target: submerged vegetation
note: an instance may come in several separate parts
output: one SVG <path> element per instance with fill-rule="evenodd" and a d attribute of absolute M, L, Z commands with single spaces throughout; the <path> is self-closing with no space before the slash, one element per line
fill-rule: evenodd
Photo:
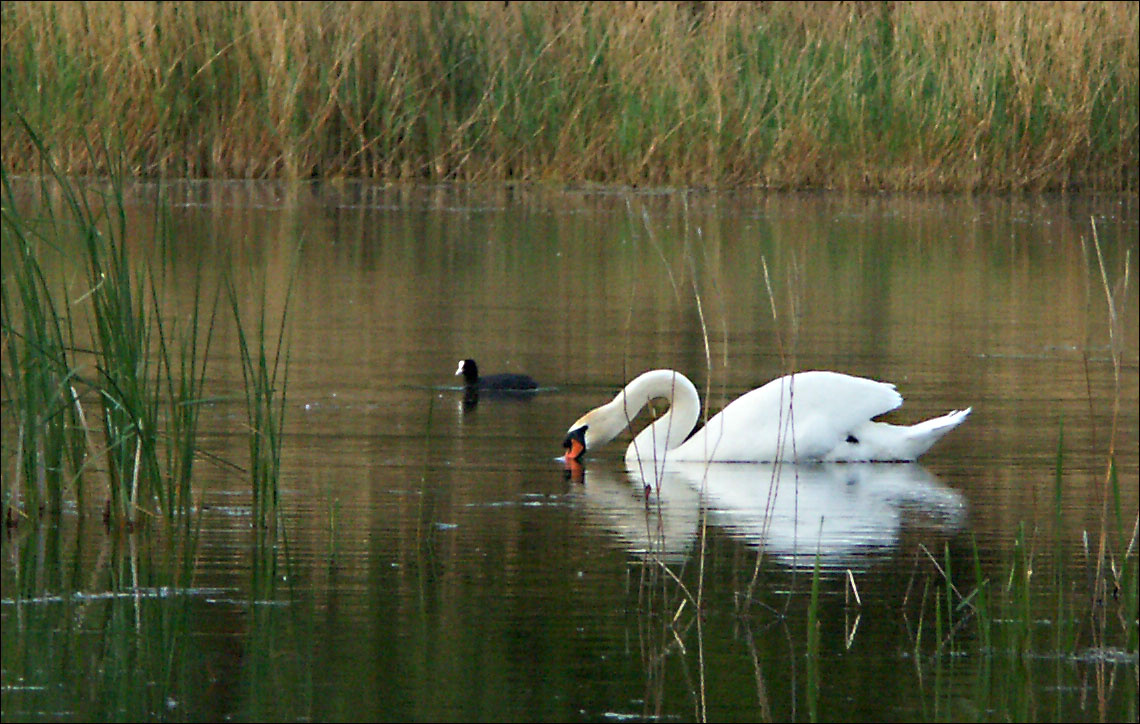
<path fill-rule="evenodd" d="M 151 177 L 364 177 L 387 181 L 538 181 L 894 190 L 1138 190 L 1140 34 L 1137 3 L 715 3 L 467 2 L 421 3 L 130 3 L 12 2 L 3 4 L 2 161 L 9 173 L 35 172 L 39 156 L 18 128 L 18 114 L 42 130 L 64 173 L 104 173 L 108 170 L 82 139 L 102 136 L 122 139 L 127 173 Z"/>

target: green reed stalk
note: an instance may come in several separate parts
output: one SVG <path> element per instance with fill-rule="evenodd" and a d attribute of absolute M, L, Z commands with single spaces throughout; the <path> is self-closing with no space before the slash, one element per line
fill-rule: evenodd
<path fill-rule="evenodd" d="M 1116 576 L 1114 598 L 1119 597 L 1119 602 L 1117 615 L 1123 630 L 1126 650 L 1133 652 L 1140 650 L 1140 576 L 1138 576 L 1137 547 L 1140 536 L 1140 517 L 1134 520 L 1131 533 L 1126 533 L 1125 523 L 1120 504 L 1120 487 L 1118 473 L 1114 463 L 1110 472 L 1110 477 L 1117 514 L 1120 557 L 1119 568 L 1113 567 Z"/>
<path fill-rule="evenodd" d="M 244 386 L 248 430 L 249 468 L 253 499 L 253 518 L 259 528 L 275 526 L 279 502 L 279 483 L 288 369 L 288 353 L 284 346 L 291 292 L 287 290 L 285 304 L 278 327 L 276 344 L 269 348 L 266 305 L 263 297 L 257 314 L 256 329 L 251 337 L 242 320 L 243 315 L 239 295 L 231 277 L 226 278 L 226 287 L 236 326 Z"/>
<path fill-rule="evenodd" d="M 983 575 L 976 537 L 973 537 L 973 563 L 976 586 L 975 591 L 972 597 L 982 651 L 986 654 L 991 653 L 993 648 L 993 618 L 990 610 L 989 581 Z"/>
<path fill-rule="evenodd" d="M 950 637 L 949 644 L 950 651 L 953 652 L 954 646 L 954 635 L 955 631 L 954 616 L 955 605 L 954 600 L 956 591 L 953 582 L 949 545 L 947 542 L 944 546 L 944 569 L 943 574 L 945 585 L 944 591 L 946 610 L 946 629 Z M 941 636 L 938 641 L 942 642 Z"/>
<path fill-rule="evenodd" d="M 1064 447 L 1064 429 L 1062 420 L 1059 430 L 1054 477 L 1054 494 L 1053 498 L 1054 512 L 1053 549 L 1051 586 L 1055 597 L 1053 611 L 1054 622 L 1053 629 L 1055 650 L 1059 653 L 1066 647 L 1065 636 L 1070 627 L 1066 624 L 1069 620 L 1065 596 L 1066 586 L 1065 566 L 1066 556 L 1063 495 Z"/>
<path fill-rule="evenodd" d="M 943 634 L 942 625 L 942 597 L 935 594 L 934 601 L 934 616 L 935 638 L 938 643 L 938 647 L 936 656 L 940 657 L 942 650 Z"/>
<path fill-rule="evenodd" d="M 201 268 L 195 274 L 190 313 L 186 323 L 188 331 L 179 335 L 175 328 L 168 334 L 161 318 L 157 321 L 158 353 L 165 373 L 160 378 L 166 403 L 166 456 L 164 467 L 171 481 L 166 490 L 166 510 L 189 511 L 193 505 L 192 475 L 197 449 L 200 401 L 204 399 L 207 365 L 220 295 L 216 292 L 208 311 L 208 317 L 203 321 Z M 155 309 L 159 308 L 160 300 L 155 295 L 151 299 Z M 204 337 L 195 331 L 201 329 L 205 323 Z"/>
<path fill-rule="evenodd" d="M 1031 577 L 1033 573 L 1032 555 L 1029 550 L 1024 523 L 1019 523 L 1014 545 L 1013 558 L 1010 569 L 1007 592 L 1011 600 L 1011 614 L 1013 619 L 1014 633 L 1014 647 L 1019 654 L 1024 655 L 1032 651 L 1032 637 L 1033 621 Z"/>

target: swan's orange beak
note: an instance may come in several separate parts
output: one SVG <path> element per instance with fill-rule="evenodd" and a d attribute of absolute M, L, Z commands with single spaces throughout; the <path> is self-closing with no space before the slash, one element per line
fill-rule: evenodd
<path fill-rule="evenodd" d="M 564 457 L 568 460 L 577 460 L 585 450 L 585 446 L 577 440 L 570 440 L 570 445 L 568 451 Z"/>
<path fill-rule="evenodd" d="M 577 462 L 582 455 L 587 450 L 584 439 L 585 431 L 585 426 L 569 432 L 563 442 L 563 447 L 567 449 L 567 453 L 562 457 L 566 462 L 573 461 Z"/>

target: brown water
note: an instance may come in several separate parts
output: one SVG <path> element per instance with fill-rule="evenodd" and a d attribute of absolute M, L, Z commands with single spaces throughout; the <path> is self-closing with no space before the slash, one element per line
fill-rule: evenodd
<path fill-rule="evenodd" d="M 1140 229 L 1135 198 L 917 198 L 650 192 L 600 189 L 514 190 L 210 183 L 173 185 L 175 287 L 184 288 L 200 260 L 211 279 L 227 267 L 268 281 L 271 314 L 282 310 L 296 253 L 301 263 L 291 299 L 281 538 L 250 531 L 249 483 L 226 467 L 199 463 L 205 507 L 192 589 L 165 590 L 161 545 L 106 533 L 96 517 L 67 512 L 58 525 L 5 537 L 2 694 L 4 719 L 62 719 L 502 721 L 740 720 L 1137 719 L 1136 657 L 1055 655 L 1049 643 L 1089 588 L 1083 540 L 1099 536 L 1115 388 L 1105 297 L 1092 244 L 1092 220 L 1113 281 L 1131 252 L 1133 282 L 1117 303 L 1123 319 L 1116 450 L 1124 527 L 1137 519 L 1138 403 L 1136 256 Z M 972 416 L 914 465 L 736 466 L 672 470 L 650 498 L 622 464 L 625 436 L 590 458 L 581 478 L 569 476 L 557 460 L 568 424 L 651 366 L 680 369 L 695 382 L 711 414 L 738 395 L 791 369 L 833 369 L 895 382 L 907 403 L 889 419 L 909 423 L 972 404 Z M 981 646 L 975 623 L 965 622 L 954 647 L 936 651 L 935 598 L 947 592 L 937 569 L 949 565 L 972 590 L 975 560 L 998 587 L 1028 544 L 1038 569 L 1063 571 L 1063 582 L 1041 580 L 1032 617 L 1035 656 Z M 465 398 L 452 372 L 463 357 L 476 358 L 484 372 L 527 372 L 542 386 L 531 396 Z M 222 400 L 204 412 L 206 449 L 240 465 L 244 453 L 240 406 Z M 222 324 L 209 388 L 222 395 L 241 390 L 231 325 Z M 812 570 L 819 553 L 819 648 L 809 648 Z M 1054 504 L 1058 447 L 1063 453 L 1060 506 Z M 1048 609 L 1059 584 L 1069 613 Z M 142 223 L 151 211 L 141 199 L 131 209 Z"/>

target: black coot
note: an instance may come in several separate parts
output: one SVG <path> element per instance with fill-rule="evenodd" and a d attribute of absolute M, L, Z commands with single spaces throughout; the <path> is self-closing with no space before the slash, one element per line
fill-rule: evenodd
<path fill-rule="evenodd" d="M 472 359 L 465 359 L 460 361 L 455 374 L 464 377 L 465 385 L 468 389 L 483 390 L 513 390 L 517 391 L 537 389 L 538 385 L 533 378 L 526 374 L 508 373 L 496 374 L 480 377 L 476 362 Z"/>

